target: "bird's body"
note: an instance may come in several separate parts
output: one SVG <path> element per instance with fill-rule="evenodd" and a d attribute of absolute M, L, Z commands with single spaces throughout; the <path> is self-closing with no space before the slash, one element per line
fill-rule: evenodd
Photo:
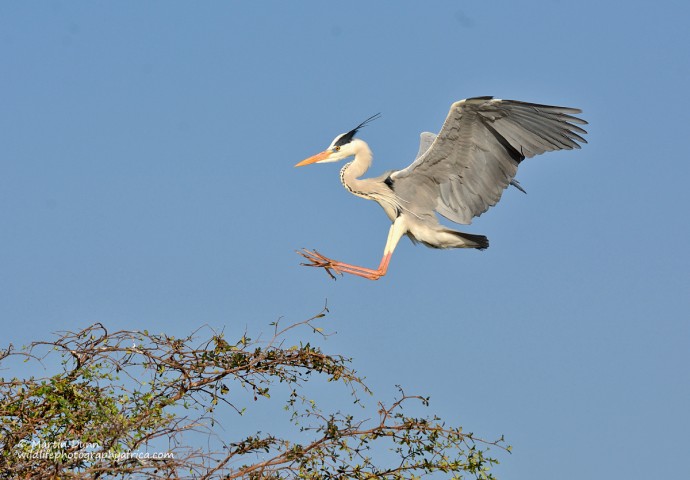
<path fill-rule="evenodd" d="M 400 171 L 387 172 L 378 177 L 364 179 L 360 178 L 371 167 L 372 153 L 364 140 L 354 139 L 351 143 L 355 159 L 342 167 L 340 174 L 341 183 L 350 193 L 379 203 L 390 220 L 404 225 L 405 234 L 414 242 L 421 242 L 430 247 L 439 248 L 467 247 L 482 248 L 488 247 L 488 242 L 485 237 L 457 232 L 444 227 L 439 223 L 434 211 L 435 198 L 427 192 L 417 189 L 415 184 L 405 180 L 395 181 L 396 176 Z"/>
<path fill-rule="evenodd" d="M 435 248 L 488 248 L 488 239 L 483 236 L 456 231 L 438 223 L 437 212 L 455 223 L 466 224 L 498 202 L 504 189 L 511 184 L 524 191 L 514 179 L 519 163 L 526 158 L 552 150 L 580 148 L 577 142 L 587 143 L 580 135 L 587 132 L 574 124 L 587 124 L 573 115 L 581 110 L 483 97 L 454 102 L 439 134 L 422 133 L 418 157 L 405 169 L 388 172 L 373 178 L 361 178 L 371 166 L 372 153 L 365 141 L 354 138 L 355 133 L 375 117 L 370 118 L 354 129 L 337 137 L 326 150 L 301 162 L 296 166 L 331 162 L 354 156 L 340 171 L 341 183 L 350 193 L 379 203 L 392 223 L 382 260 L 378 269 L 369 269 L 331 260 L 315 251 L 299 252 L 310 261 L 307 265 L 321 267 L 341 273 L 349 273 L 371 279 L 377 279 L 386 274 L 391 255 L 401 237 L 405 234 L 413 241 Z"/>

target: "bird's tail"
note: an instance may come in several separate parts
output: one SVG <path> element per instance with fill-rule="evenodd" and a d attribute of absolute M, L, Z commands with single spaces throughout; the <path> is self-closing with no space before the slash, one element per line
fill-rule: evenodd
<path fill-rule="evenodd" d="M 439 225 L 432 229 L 427 228 L 418 230 L 413 233 L 410 231 L 407 232 L 408 237 L 415 243 L 419 242 L 431 248 L 443 249 L 450 248 L 473 248 L 481 250 L 488 248 L 489 244 L 488 238 L 482 235 L 471 234 L 458 231 Z"/>
<path fill-rule="evenodd" d="M 458 243 L 452 247 L 459 248 L 473 248 L 483 250 L 489 247 L 489 241 L 486 236 L 466 233 L 448 229 L 446 232 L 452 234 L 458 238 Z"/>

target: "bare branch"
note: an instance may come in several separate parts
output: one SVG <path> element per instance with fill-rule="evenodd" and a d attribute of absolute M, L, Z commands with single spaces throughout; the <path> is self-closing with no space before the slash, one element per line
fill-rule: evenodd
<path fill-rule="evenodd" d="M 61 370 L 52 375 L 7 380 L 0 378 L 0 478 L 69 478 L 130 477 L 150 479 L 191 476 L 198 478 L 397 478 L 443 471 L 492 479 L 489 469 L 497 460 L 484 455 L 490 447 L 509 450 L 502 441 L 487 441 L 447 426 L 437 417 L 407 417 L 402 412 L 409 401 L 428 405 L 428 398 L 408 395 L 399 387 L 400 396 L 389 405 L 379 402 L 377 421 L 358 418 L 345 412 L 323 413 L 303 391 L 310 378 L 321 377 L 346 387 L 347 394 L 360 404 L 359 393 L 371 393 L 345 356 L 328 354 L 308 341 L 288 346 L 287 337 L 306 329 L 306 334 L 324 341 L 329 336 L 318 323 L 328 312 L 327 304 L 317 316 L 282 327 L 279 320 L 273 323 L 273 335 L 269 340 L 251 339 L 247 330 L 235 341 L 225 340 L 225 333 L 205 325 L 183 338 L 143 331 L 108 331 L 100 322 L 78 332 L 59 332 L 53 341 L 37 341 L 18 353 L 11 345 L 0 353 L 0 362 L 32 361 L 45 371 L 45 364 L 60 360 Z M 291 393 L 284 400 L 289 419 L 295 426 L 295 438 L 279 438 L 270 434 L 252 433 L 229 441 L 217 429 L 217 408 L 223 407 L 242 415 L 242 390 L 254 401 L 268 397 L 277 384 L 287 385 Z M 398 459 L 390 464 L 374 459 L 370 448 L 375 444 L 390 449 Z M 207 447 L 191 446 L 188 433 L 207 435 Z M 168 450 L 160 455 L 141 455 L 167 444 Z"/>

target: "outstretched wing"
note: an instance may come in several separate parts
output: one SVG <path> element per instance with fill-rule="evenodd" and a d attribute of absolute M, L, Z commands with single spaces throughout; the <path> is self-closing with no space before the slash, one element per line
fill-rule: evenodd
<path fill-rule="evenodd" d="M 416 159 L 423 155 L 431 146 L 437 135 L 433 133 L 429 132 L 422 132 L 420 135 L 420 144 L 418 152 L 415 158 Z M 527 193 L 526 191 L 517 180 L 514 179 L 510 181 L 510 184 L 522 192 Z"/>
<path fill-rule="evenodd" d="M 585 121 L 571 114 L 581 113 L 580 109 L 535 104 L 489 97 L 478 97 L 459 101 L 453 104 L 441 130 L 428 149 L 422 153 L 425 138 L 423 133 L 420 155 L 410 166 L 391 175 L 397 187 L 409 192 L 416 192 L 426 198 L 433 197 L 437 199 L 434 209 L 443 216 L 457 223 L 470 224 L 473 217 L 480 215 L 498 202 L 504 189 L 510 184 L 516 173 L 518 165 L 524 158 L 555 150 L 580 148 L 579 143 L 588 143 L 579 135 L 588 133 L 576 124 L 585 125 Z"/>

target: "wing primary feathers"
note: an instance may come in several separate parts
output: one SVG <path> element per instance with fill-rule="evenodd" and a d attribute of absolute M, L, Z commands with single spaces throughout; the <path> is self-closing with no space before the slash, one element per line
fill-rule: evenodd
<path fill-rule="evenodd" d="M 489 122 L 482 118 L 482 122 L 487 129 L 505 149 L 509 154 L 514 161 L 519 164 L 523 160 L 525 159 L 525 155 L 524 155 L 519 151 L 499 133 L 495 129 Z"/>

